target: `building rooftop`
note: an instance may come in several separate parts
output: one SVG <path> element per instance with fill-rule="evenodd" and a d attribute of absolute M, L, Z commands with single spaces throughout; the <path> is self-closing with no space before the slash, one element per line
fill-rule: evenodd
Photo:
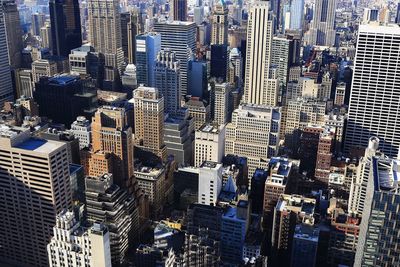
<path fill-rule="evenodd" d="M 49 78 L 49 82 L 53 84 L 62 85 L 64 85 L 72 83 L 80 79 L 79 76 L 67 75 L 58 75 L 60 76 L 55 76 L 51 78 Z"/>
<path fill-rule="evenodd" d="M 198 131 L 209 133 L 211 133 L 218 134 L 220 131 L 220 127 L 217 126 L 219 125 L 209 124 L 210 123 L 206 123 L 204 124 L 200 127 Z"/>
<path fill-rule="evenodd" d="M 58 149 L 64 145 L 63 143 L 55 141 L 49 140 L 39 139 L 33 138 L 29 138 L 20 143 L 13 147 L 21 149 L 32 151 L 40 153 L 49 153 Z"/>
<path fill-rule="evenodd" d="M 204 168 L 215 169 L 220 165 L 219 163 L 210 161 L 205 161 L 201 164 L 200 168 Z"/>

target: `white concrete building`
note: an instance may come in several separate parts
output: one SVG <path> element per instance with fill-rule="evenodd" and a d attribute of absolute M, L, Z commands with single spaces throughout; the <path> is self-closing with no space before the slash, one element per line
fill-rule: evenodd
<path fill-rule="evenodd" d="M 203 163 L 205 161 L 221 162 L 224 155 L 225 137 L 225 125 L 220 125 L 204 124 L 200 129 L 195 132 L 195 139 L 194 143 L 195 149 L 194 156 L 195 154 L 194 163 L 195 167 L 200 167 Z"/>
<path fill-rule="evenodd" d="M 57 267 L 61 266 L 68 267 L 111 267 L 110 241 L 108 229 L 104 225 L 95 223 L 90 229 L 83 228 L 75 218 L 74 213 L 64 210 L 56 217 L 56 224 L 53 229 L 54 234 L 50 242 L 47 247 L 49 262 L 49 267 Z"/>
<path fill-rule="evenodd" d="M 79 139 L 79 143 L 80 149 L 82 149 L 86 147 L 89 147 L 91 143 L 91 124 L 89 120 L 82 116 L 79 116 L 71 125 L 71 131 L 74 133 L 75 137 Z"/>
<path fill-rule="evenodd" d="M 210 161 L 206 161 L 200 166 L 199 171 L 198 194 L 198 203 L 206 205 L 217 205 L 218 197 L 222 188 L 222 173 L 223 169 L 222 164 Z"/>

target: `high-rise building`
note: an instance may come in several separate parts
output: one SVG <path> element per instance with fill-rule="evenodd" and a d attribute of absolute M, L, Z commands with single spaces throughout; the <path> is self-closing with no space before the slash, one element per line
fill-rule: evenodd
<path fill-rule="evenodd" d="M 281 119 L 281 109 L 258 105 L 241 105 L 232 113 L 232 122 L 227 124 L 226 128 L 225 147 L 225 154 L 232 154 L 248 158 L 248 176 L 251 178 L 257 167 L 266 167 L 267 159 L 277 155 L 279 143 L 279 135 Z"/>
<path fill-rule="evenodd" d="M 292 30 L 302 30 L 303 28 L 304 8 L 304 0 L 292 0 L 292 2 L 290 8 L 290 18 L 289 29 Z"/>
<path fill-rule="evenodd" d="M 308 33 L 308 38 L 307 43 L 311 45 L 331 46 L 335 46 L 336 35 L 335 24 L 336 10 L 337 0 L 317 0 L 315 5 L 312 23 Z"/>
<path fill-rule="evenodd" d="M 158 54 L 154 69 L 154 86 L 157 88 L 164 98 L 164 112 L 170 115 L 175 115 L 180 107 L 181 101 L 181 84 L 180 65 L 178 60 L 177 60 L 174 52 L 169 50 L 161 50 Z"/>
<path fill-rule="evenodd" d="M 110 238 L 111 260 L 113 267 L 122 263 L 126 260 L 126 254 L 128 250 L 129 242 L 137 234 L 139 226 L 139 216 L 135 198 L 125 190 L 121 188 L 113 182 L 113 176 L 106 173 L 98 177 L 93 177 L 89 176 L 85 178 L 86 189 L 85 191 L 87 211 L 87 221 L 94 225 L 98 222 L 100 222 L 108 228 L 110 233 Z"/>
<path fill-rule="evenodd" d="M 50 23 L 46 23 L 40 30 L 41 46 L 44 48 L 49 48 L 49 50 L 52 50 L 52 46 L 53 42 L 52 38 L 51 27 Z"/>
<path fill-rule="evenodd" d="M 190 60 L 188 63 L 188 77 L 187 94 L 196 97 L 198 97 L 207 101 L 208 101 L 209 97 L 207 78 L 207 64 L 205 61 L 195 60 Z"/>
<path fill-rule="evenodd" d="M 80 149 L 87 148 L 89 148 L 91 144 L 92 140 L 91 133 L 91 122 L 88 120 L 83 116 L 78 116 L 76 120 L 71 124 L 71 130 L 74 134 L 79 140 L 79 145 Z"/>
<path fill-rule="evenodd" d="M 48 266 L 48 258 L 46 248 L 49 239 L 52 235 L 52 230 L 56 220 L 56 215 L 64 209 L 69 209 L 73 206 L 70 186 L 69 167 L 66 145 L 60 142 L 40 139 L 31 137 L 29 128 L 12 127 L 0 125 L 0 176 L 1 184 L 0 188 L 1 204 L 0 214 L 2 219 L 0 221 L 0 244 L 2 248 L 0 252 L 0 262 L 5 262 L 11 265 L 20 266 Z"/>
<path fill-rule="evenodd" d="M 199 169 L 199 173 L 198 196 L 198 203 L 205 205 L 211 205 L 215 206 L 217 204 L 218 198 L 222 188 L 222 171 L 223 169 L 222 164 L 214 162 L 208 161 L 204 161 Z"/>
<path fill-rule="evenodd" d="M 289 76 L 289 69 L 292 62 L 293 52 L 293 41 L 283 37 L 274 37 L 272 41 L 271 64 L 277 67 L 277 77 L 280 83 L 286 86 Z"/>
<path fill-rule="evenodd" d="M 66 210 L 57 215 L 56 224 L 53 228 L 53 236 L 50 242 L 47 246 L 47 249 L 50 267 L 56 267 L 60 266 L 71 267 L 98 267 L 111 267 L 110 242 L 110 235 L 108 229 L 103 224 L 96 223 L 90 228 L 86 228 L 81 226 L 80 222 L 76 220 L 74 213 Z"/>
<path fill-rule="evenodd" d="M 219 125 L 205 124 L 195 132 L 194 151 L 194 167 L 200 167 L 203 162 L 206 161 L 221 162 L 224 155 L 225 131 L 225 125 Z"/>
<path fill-rule="evenodd" d="M 11 75 L 8 46 L 7 42 L 6 21 L 6 16 L 2 10 L 0 13 L 0 74 L 2 78 L 2 82 L 0 84 L 0 109 L 2 109 L 4 102 L 8 101 L 12 101 L 14 97 Z"/>
<path fill-rule="evenodd" d="M 380 149 L 384 154 L 390 157 L 396 157 L 400 147 L 400 122 L 398 106 L 400 99 L 400 89 L 397 85 L 400 80 L 400 74 L 392 73 L 396 69 L 400 68 L 400 65 L 397 59 L 400 55 L 400 27 L 397 25 L 385 26 L 361 25 L 359 30 L 351 93 L 349 111 L 345 141 L 345 153 L 350 152 L 352 148 L 364 148 L 368 145 L 368 141 L 371 136 L 376 136 L 381 140 Z M 375 43 L 377 39 L 381 40 L 378 44 Z"/>
<path fill-rule="evenodd" d="M 224 44 L 220 44 L 222 45 L 211 45 L 210 72 L 210 77 L 216 78 L 218 80 L 225 82 L 227 81 L 228 70 L 229 64 L 229 52 L 228 45 Z"/>
<path fill-rule="evenodd" d="M 127 39 L 128 43 L 127 47 L 128 63 L 131 64 L 135 64 L 136 62 L 136 35 L 140 34 L 139 19 L 139 15 L 138 10 L 131 10 L 130 13 L 130 18 L 127 27 L 127 31 L 128 31 L 127 35 Z"/>
<path fill-rule="evenodd" d="M 294 233 L 292 249 L 291 262 L 291 267 L 299 267 L 308 266 L 312 267 L 316 266 L 318 245 L 319 243 L 319 233 L 320 233 L 319 229 L 313 226 L 302 224 L 296 226 Z"/>
<path fill-rule="evenodd" d="M 68 57 L 72 49 L 78 48 L 82 45 L 82 41 L 81 24 L 79 2 L 78 0 L 49 0 L 49 6 L 51 26 L 52 45 L 53 55 Z"/>
<path fill-rule="evenodd" d="M 241 53 L 238 48 L 234 48 L 230 50 L 229 57 L 230 66 L 229 73 L 229 82 L 236 85 L 236 87 L 241 87 L 243 83 L 243 58 Z"/>
<path fill-rule="evenodd" d="M 122 81 L 123 93 L 126 93 L 128 99 L 132 97 L 133 93 L 133 89 L 134 90 L 138 87 L 137 78 L 137 69 L 135 65 L 133 64 L 128 64 L 126 67 L 124 72 L 121 78 Z"/>
<path fill-rule="evenodd" d="M 135 55 L 137 71 L 137 79 L 138 85 L 151 86 L 154 82 L 154 71 L 155 63 L 158 54 L 161 49 L 161 35 L 157 33 L 150 32 L 136 36 L 136 55 Z"/>
<path fill-rule="evenodd" d="M 228 43 L 228 23 L 229 25 L 228 16 L 228 9 L 226 5 L 225 1 L 221 0 L 216 3 L 213 9 L 212 14 L 212 19 L 211 28 L 212 26 L 211 43 L 213 45 L 220 45 L 224 44 L 227 45 Z"/>
<path fill-rule="evenodd" d="M 365 8 L 364 11 L 362 21 L 363 24 L 368 24 L 369 22 L 378 21 L 379 15 L 379 11 L 380 10 L 376 9 Z"/>
<path fill-rule="evenodd" d="M 188 62 L 196 52 L 196 24 L 193 22 L 171 21 L 173 22 L 159 22 L 154 24 L 154 31 L 161 34 L 161 49 L 169 49 L 174 52 L 175 52 L 176 58 L 180 61 L 182 89 L 181 90 L 182 94 L 186 94 L 188 85 Z M 180 0 L 174 0 L 177 1 L 182 1 Z"/>
<path fill-rule="evenodd" d="M 217 83 L 212 86 L 212 90 L 211 94 L 212 94 L 211 100 L 212 104 L 212 115 L 214 123 L 221 125 L 225 125 L 230 119 L 230 112 L 232 112 L 230 105 L 231 93 L 232 89 L 232 85 L 228 83 Z"/>
<path fill-rule="evenodd" d="M 30 69 L 19 69 L 15 71 L 16 81 L 16 93 L 18 97 L 24 96 L 29 97 L 33 97 L 33 85 L 32 70 Z"/>
<path fill-rule="evenodd" d="M 364 205 L 354 265 L 355 267 L 368 266 L 394 266 L 398 264 L 398 260 L 397 249 L 392 247 L 400 243 L 400 228 L 397 222 L 399 220 L 400 196 L 400 192 L 398 182 L 399 167 L 400 162 L 396 160 L 383 155 L 370 155 L 371 161 L 370 168 L 365 170 L 363 176 L 367 183 L 364 198 Z M 367 149 L 366 154 L 369 154 Z"/>
<path fill-rule="evenodd" d="M 0 11 L 3 15 L 5 30 L 7 38 L 6 37 L 7 42 L 8 54 L 9 63 L 12 68 L 17 68 L 21 65 L 22 61 L 21 54 L 23 48 L 22 35 L 22 31 L 19 14 L 17 7 L 17 3 L 13 0 L 3 0 L 0 4 Z"/>
<path fill-rule="evenodd" d="M 171 6 L 170 7 L 171 14 L 170 15 L 171 20 L 180 21 L 187 21 L 187 11 L 188 7 L 187 4 L 187 0 L 171 0 L 170 3 Z"/>
<path fill-rule="evenodd" d="M 273 31 L 273 22 L 269 14 L 269 2 L 265 1 L 260 1 L 251 6 L 249 13 L 249 18 L 247 34 L 246 61 L 245 77 L 244 100 L 245 103 L 264 105 L 276 106 L 278 99 L 278 89 L 276 79 L 270 79 L 271 54 Z"/>
<path fill-rule="evenodd" d="M 34 83 L 38 82 L 40 78 L 41 77 L 45 76 L 47 77 L 51 77 L 58 73 L 58 67 L 56 62 L 52 60 L 46 59 L 39 59 L 41 60 L 37 60 L 32 63 L 32 78 Z"/>
<path fill-rule="evenodd" d="M 135 145 L 146 151 L 152 152 L 164 161 L 166 158 L 166 148 L 164 142 L 164 98 L 156 88 L 139 86 L 139 88 L 134 91 L 133 102 L 134 100 L 134 114 L 135 136 Z"/>
<path fill-rule="evenodd" d="M 184 107 L 186 107 L 189 111 L 190 116 L 194 118 L 195 129 L 199 129 L 204 123 L 209 122 L 210 122 L 211 117 L 211 113 L 210 106 L 206 102 L 202 100 L 197 97 L 193 97 L 185 103 Z"/>
<path fill-rule="evenodd" d="M 109 89 L 115 89 L 116 83 L 123 68 L 123 62 L 124 56 L 122 48 L 121 28 L 120 19 L 120 12 L 119 1 L 115 0 L 89 0 L 88 3 L 89 41 L 96 51 L 103 54 L 105 58 L 105 82 L 104 86 Z"/>
<path fill-rule="evenodd" d="M 95 160 L 96 154 L 105 161 L 109 155 L 112 162 L 112 169 L 113 179 L 115 183 L 122 188 L 131 190 L 133 185 L 133 149 L 132 130 L 128 123 L 125 108 L 120 108 L 107 106 L 103 106 L 97 110 L 92 120 L 92 153 L 89 158 L 91 157 Z M 89 171 L 86 173 L 91 176 L 100 176 L 109 171 L 109 170 L 106 164 L 89 164 Z"/>
<path fill-rule="evenodd" d="M 396 16 L 395 23 L 400 24 L 400 3 L 398 3 L 397 7 Z"/>
<path fill-rule="evenodd" d="M 45 25 L 46 19 L 46 15 L 43 13 L 34 13 L 33 15 L 32 13 L 31 26 L 31 33 L 36 36 L 39 36 L 40 34 L 40 29 Z"/>

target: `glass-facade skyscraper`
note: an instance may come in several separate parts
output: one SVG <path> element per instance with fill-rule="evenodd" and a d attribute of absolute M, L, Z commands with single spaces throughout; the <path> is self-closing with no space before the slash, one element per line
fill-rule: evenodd
<path fill-rule="evenodd" d="M 54 55 L 66 57 L 70 54 L 71 50 L 79 47 L 82 45 L 81 22 L 80 17 L 79 0 L 50 0 L 49 3 L 50 19 L 51 23 L 52 47 Z"/>

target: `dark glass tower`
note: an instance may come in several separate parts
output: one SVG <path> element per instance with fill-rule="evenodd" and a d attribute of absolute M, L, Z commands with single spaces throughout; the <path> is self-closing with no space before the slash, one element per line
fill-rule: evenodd
<path fill-rule="evenodd" d="M 79 47 L 82 45 L 81 26 L 79 4 L 79 0 L 50 0 L 49 5 L 51 25 L 51 30 L 53 46 L 52 45 L 54 55 L 66 57 L 69 55 L 71 50 Z"/>

